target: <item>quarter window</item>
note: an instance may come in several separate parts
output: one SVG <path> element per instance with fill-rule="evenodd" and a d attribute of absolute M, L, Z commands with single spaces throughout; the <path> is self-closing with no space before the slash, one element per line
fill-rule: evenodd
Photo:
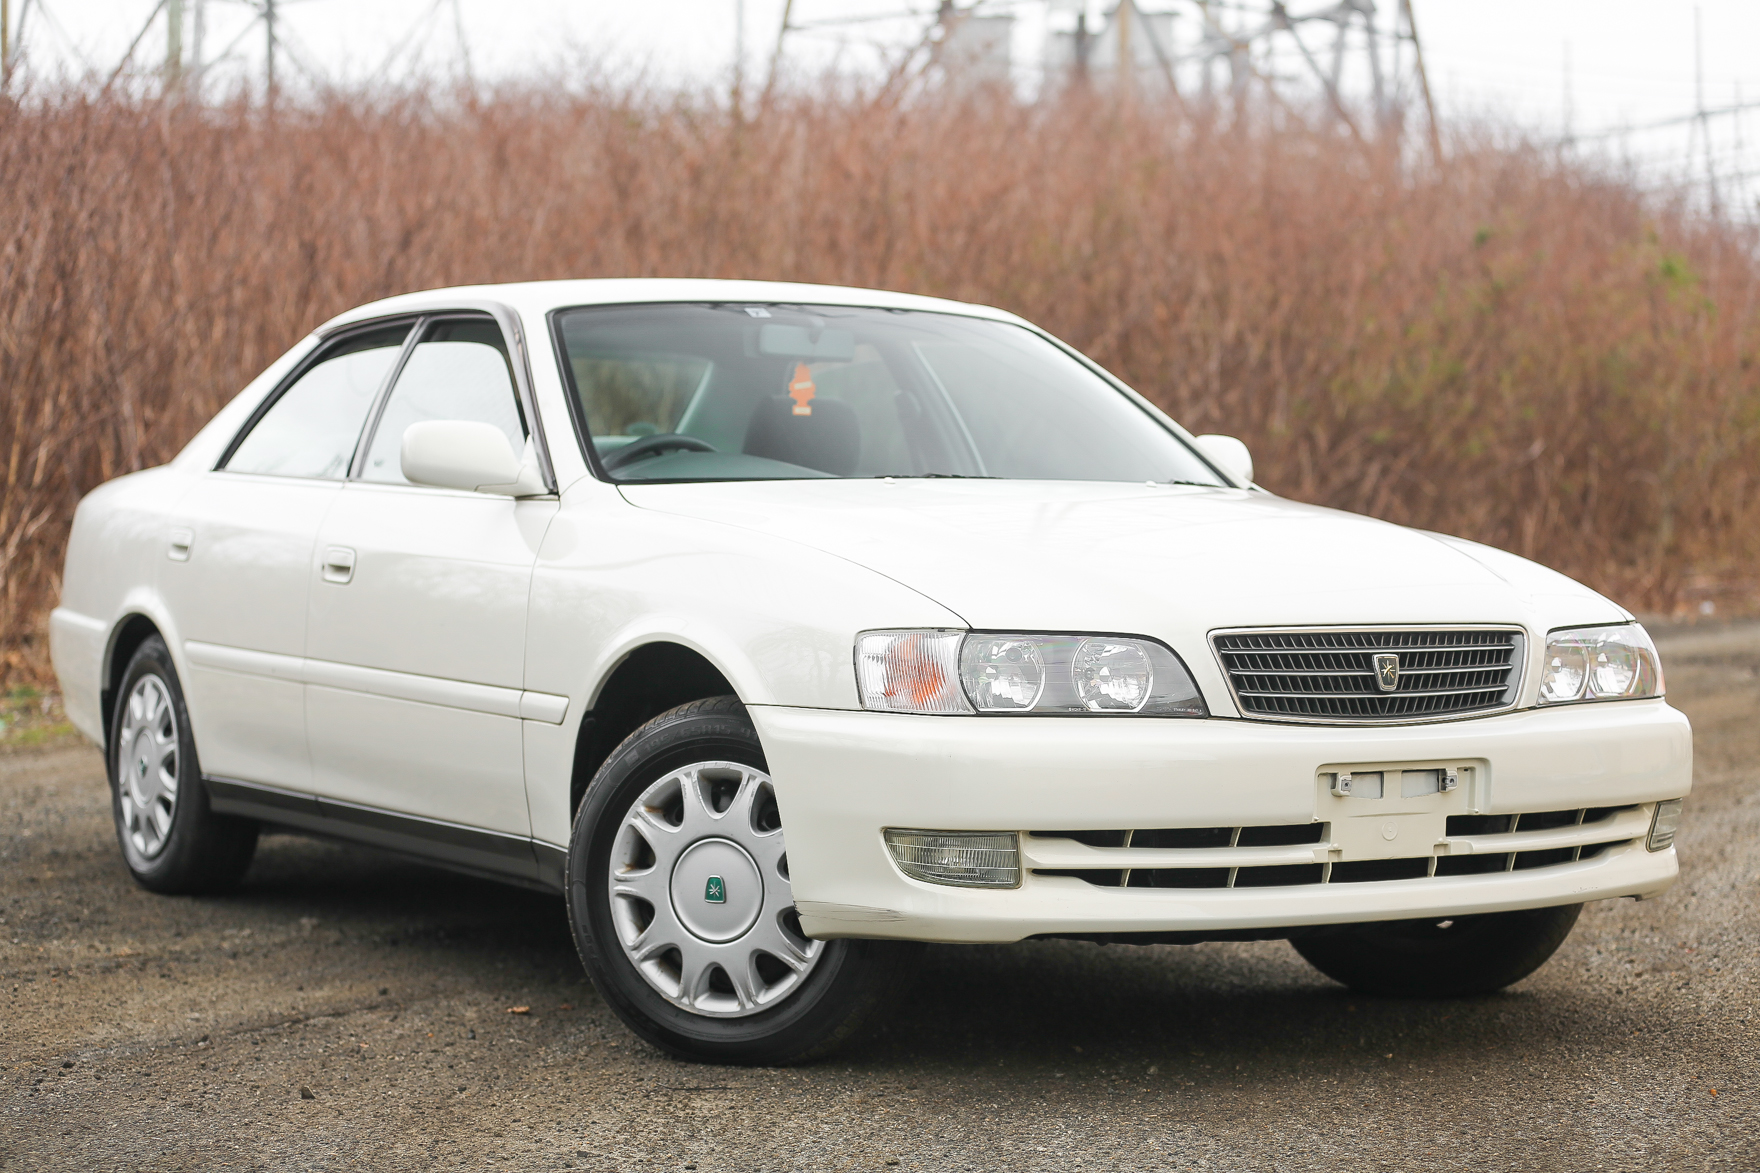
<path fill-rule="evenodd" d="M 434 322 L 411 353 L 388 398 L 370 444 L 361 478 L 374 483 L 409 484 L 401 469 L 401 448 L 404 432 L 415 423 L 434 420 L 462 420 L 490 423 L 502 430 L 516 454 L 524 449 L 527 431 L 514 386 L 506 347 L 498 327 L 493 322 L 474 319 Z"/>
<path fill-rule="evenodd" d="M 334 344 L 274 401 L 236 448 L 224 466 L 231 471 L 306 478 L 341 479 L 347 476 L 370 406 L 396 361 L 410 326 L 403 324 L 355 334 Z"/>

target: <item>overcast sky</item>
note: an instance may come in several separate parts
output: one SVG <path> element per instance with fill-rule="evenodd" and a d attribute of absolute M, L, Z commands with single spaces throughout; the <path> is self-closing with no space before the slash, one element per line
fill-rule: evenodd
<path fill-rule="evenodd" d="M 1433 87 L 1444 112 L 1487 111 L 1515 116 L 1546 134 L 1562 132 L 1568 107 L 1573 131 L 1586 135 L 1688 115 L 1695 110 L 1695 13 L 1702 26 L 1704 100 L 1711 108 L 1760 97 L 1760 2 L 1741 0 L 1413 0 Z M 328 78 L 361 80 L 383 70 L 400 77 L 413 67 L 437 73 L 461 69 L 465 44 L 474 76 L 486 79 L 516 77 L 536 70 L 577 70 L 594 60 L 641 72 L 661 83 L 722 87 L 732 78 L 739 0 L 279 0 L 288 51 L 299 63 Z M 137 54 L 144 62 L 164 60 L 164 18 L 148 25 L 157 0 L 30 0 L 23 45 L 34 70 L 113 69 L 145 27 Z M 878 51 L 916 42 L 935 0 L 795 0 L 794 23 L 817 26 L 788 39 L 785 60 L 795 69 L 870 68 Z M 220 80 L 255 79 L 263 66 L 263 31 L 251 27 L 254 0 L 207 0 L 205 49 Z M 979 11 L 1014 14 L 1016 79 L 1026 89 L 1036 83 L 1047 26 L 1074 21 L 1045 0 L 988 0 Z M 1713 164 L 1725 176 L 1760 170 L 1760 121 L 1724 117 L 1713 124 Z M 1649 159 L 1651 168 L 1681 170 L 1688 167 L 1691 127 L 1683 126 L 1600 141 Z M 744 0 L 747 75 L 762 75 L 775 45 L 784 0 Z M 1139 0 L 1142 10 L 1193 10 L 1178 0 Z M 1262 11 L 1264 0 L 1229 0 L 1224 9 Z M 1289 0 L 1297 14 L 1326 6 L 1331 0 Z M 283 63 L 283 77 L 300 85 L 299 64 Z M 1383 22 L 1391 19 L 1397 0 L 1378 0 Z M 835 22 L 912 11 L 901 19 Z M 1092 0 L 1090 10 L 1097 17 L 1113 0 Z M 1066 11 L 1082 0 L 1060 0 Z"/>

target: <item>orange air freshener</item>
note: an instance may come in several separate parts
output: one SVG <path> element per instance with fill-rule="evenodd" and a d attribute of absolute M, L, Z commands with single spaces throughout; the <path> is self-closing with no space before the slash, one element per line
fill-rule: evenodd
<path fill-rule="evenodd" d="M 796 402 L 791 412 L 796 416 L 809 416 L 813 413 L 810 404 L 816 393 L 816 388 L 807 365 L 803 363 L 797 363 L 792 380 L 788 384 L 788 395 Z"/>

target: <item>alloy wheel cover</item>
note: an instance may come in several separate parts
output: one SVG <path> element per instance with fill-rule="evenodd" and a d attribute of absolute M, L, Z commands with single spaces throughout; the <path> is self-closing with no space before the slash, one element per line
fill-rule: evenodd
<path fill-rule="evenodd" d="M 672 771 L 648 787 L 622 816 L 611 853 L 607 890 L 614 930 L 626 957 L 652 988 L 673 1005 L 694 1014 L 726 1018 L 744 1017 L 771 1008 L 797 989 L 821 959 L 824 944 L 801 935 L 787 872 L 786 854 L 771 782 L 763 771 L 732 761 L 704 761 Z"/>
<path fill-rule="evenodd" d="M 151 860 L 163 851 L 171 829 L 178 799 L 179 741 L 176 714 L 167 684 L 156 674 L 146 674 L 135 682 L 126 700 L 118 740 L 118 784 L 121 828 L 130 846 L 141 858 Z"/>

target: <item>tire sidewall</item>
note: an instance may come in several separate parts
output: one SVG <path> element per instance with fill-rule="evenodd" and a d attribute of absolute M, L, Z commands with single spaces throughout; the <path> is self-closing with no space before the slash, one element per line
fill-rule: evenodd
<path fill-rule="evenodd" d="M 769 772 L 754 729 L 736 702 L 709 708 L 698 703 L 655 719 L 620 745 L 596 774 L 577 812 L 569 853 L 567 899 L 571 927 L 582 960 L 600 992 L 634 1030 L 655 1045 L 677 1055 L 723 1062 L 786 1062 L 810 1050 L 850 1014 L 849 1004 L 866 941 L 827 940 L 812 974 L 780 1004 L 738 1019 L 696 1015 L 672 1004 L 652 988 L 627 957 L 612 922 L 608 880 L 611 855 L 625 813 L 647 788 L 673 770 L 701 761 L 731 761 Z"/>

